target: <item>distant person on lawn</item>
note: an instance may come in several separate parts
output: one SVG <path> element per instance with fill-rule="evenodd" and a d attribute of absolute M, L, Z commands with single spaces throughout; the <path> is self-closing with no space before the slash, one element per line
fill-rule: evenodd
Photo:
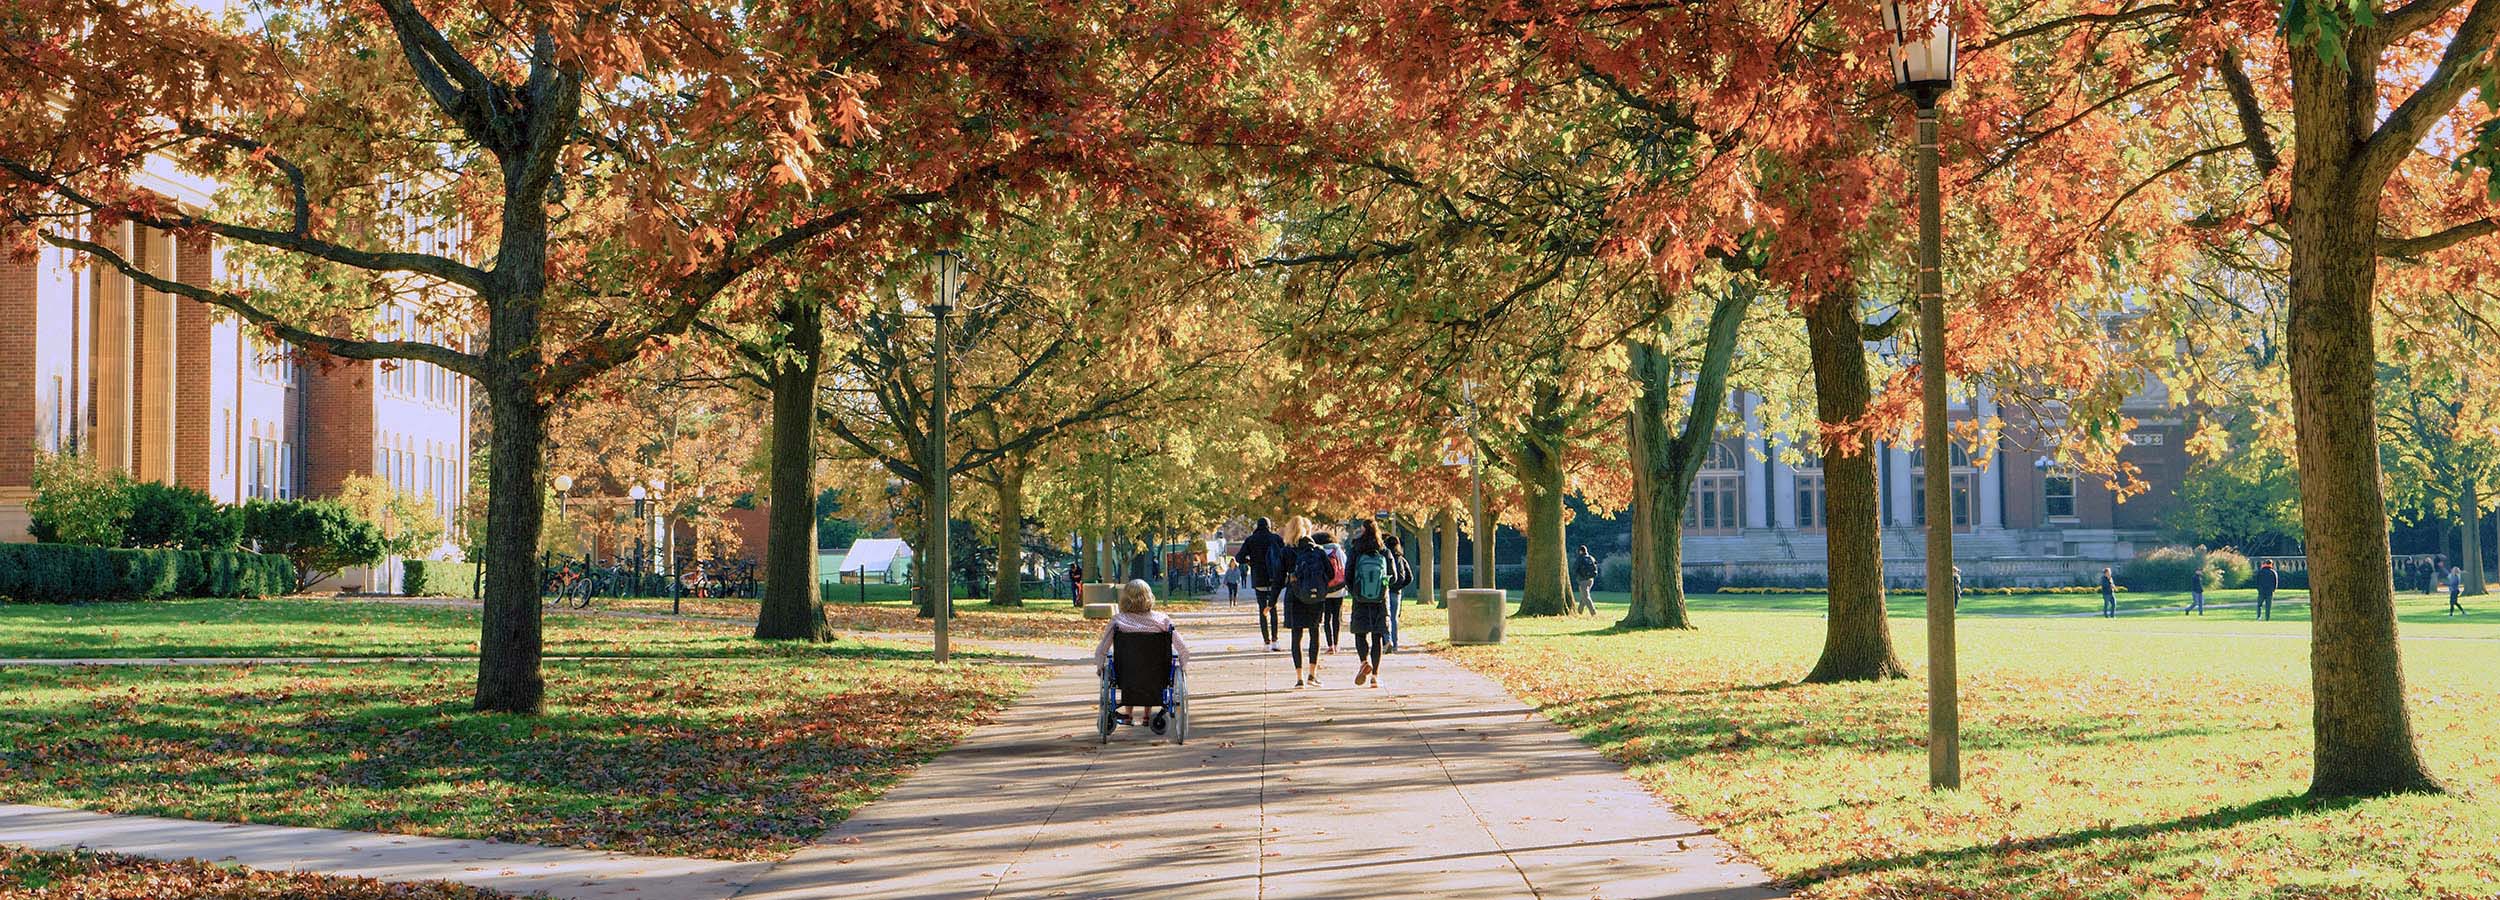
<path fill-rule="evenodd" d="M 2273 562 L 2269 560 L 2262 563 L 2252 579 L 2252 585 L 2257 591 L 2258 620 L 2270 620 L 2274 595 L 2280 584 L 2280 576 Z"/>
<path fill-rule="evenodd" d="M 1154 609 L 1154 597 L 1150 584 L 1142 580 L 1132 580 L 1121 586 L 1118 595 L 1118 609 L 1103 632 L 1093 656 L 1098 674 L 1105 671 L 1110 655 L 1115 633 L 1167 632 L 1172 634 L 1172 647 L 1184 669 L 1189 661 L 1189 650 L 1169 616 Z M 1140 724 L 1143 710 L 1125 706 L 1120 713 L 1130 724 Z"/>
<path fill-rule="evenodd" d="M 2115 618 L 2117 614 L 2117 605 L 2114 594 L 2116 587 L 2112 568 L 2105 567 L 2100 577 L 2100 590 L 2103 600 L 2102 616 L 2106 618 Z"/>
<path fill-rule="evenodd" d="M 1282 626 L 1279 596 L 1286 584 L 1291 553 L 1283 538 L 1275 532 L 1269 519 L 1261 516 L 1235 559 L 1239 568 L 1246 568 L 1259 609 L 1261 635 L 1267 650 L 1273 652 L 1278 650 L 1279 632 Z"/>
<path fill-rule="evenodd" d="M 2466 613 L 2460 602 L 2463 573 L 2462 567 L 2450 567 L 2446 577 L 2446 584 L 2449 600 L 2447 613 L 2452 616 Z"/>
<path fill-rule="evenodd" d="M 2205 572 L 2201 568 L 2192 575 L 2190 594 L 2190 603 L 2182 614 L 2202 615 L 2205 610 Z"/>
<path fill-rule="evenodd" d="M 1586 546 L 1581 545 L 1571 563 L 1571 572 L 1575 589 L 1574 601 L 1575 611 L 1595 615 L 1592 593 L 1594 584 L 1599 574 L 1599 564 Z"/>

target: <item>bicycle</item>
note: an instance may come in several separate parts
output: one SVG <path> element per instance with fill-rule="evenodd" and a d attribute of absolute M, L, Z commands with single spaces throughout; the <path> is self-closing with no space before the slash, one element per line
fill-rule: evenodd
<path fill-rule="evenodd" d="M 565 608 L 568 603 L 575 609 L 587 609 L 590 604 L 593 585 L 588 562 L 569 560 L 548 568 L 542 576 L 542 593 L 546 606 L 551 609 Z"/>

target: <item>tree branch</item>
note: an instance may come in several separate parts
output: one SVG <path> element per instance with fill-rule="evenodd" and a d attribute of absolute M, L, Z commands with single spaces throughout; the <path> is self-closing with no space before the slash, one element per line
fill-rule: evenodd
<path fill-rule="evenodd" d="M 385 341 L 350 339 L 314 332 L 294 326 L 261 309 L 242 296 L 163 278 L 135 264 L 120 252 L 97 242 L 46 231 L 39 233 L 45 242 L 95 258 L 133 281 L 156 291 L 185 297 L 232 311 L 248 322 L 268 329 L 279 338 L 295 345 L 350 359 L 402 359 L 431 363 L 473 378 L 481 378 L 484 368 L 482 358 L 432 343 L 409 341 Z"/>
<path fill-rule="evenodd" d="M 2466 92 L 2481 81 L 2489 68 L 2495 42 L 2500 40 L 2500 0 L 2477 0 L 2443 51 L 2437 66 L 2419 89 L 2397 106 L 2370 136 L 2360 150 L 2361 174 L 2372 184 L 2383 183 L 2405 157 L 2413 152 L 2429 129 L 2458 105 Z"/>
<path fill-rule="evenodd" d="M 2377 254 L 2388 257 L 2412 258 L 2446 249 L 2466 241 L 2492 234 L 2500 229 L 2500 220 L 2486 218 L 2456 224 L 2436 232 L 2406 238 L 2380 237 Z"/>

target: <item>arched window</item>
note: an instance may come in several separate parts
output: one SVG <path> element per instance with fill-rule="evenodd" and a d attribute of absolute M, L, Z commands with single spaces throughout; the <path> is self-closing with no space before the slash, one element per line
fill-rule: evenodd
<path fill-rule="evenodd" d="M 1731 533 L 1743 528 L 1741 503 L 1744 478 L 1741 457 L 1729 444 L 1721 442 L 1710 447 L 1700 472 L 1695 476 L 1693 490 L 1685 511 L 1684 526 L 1687 533 Z"/>

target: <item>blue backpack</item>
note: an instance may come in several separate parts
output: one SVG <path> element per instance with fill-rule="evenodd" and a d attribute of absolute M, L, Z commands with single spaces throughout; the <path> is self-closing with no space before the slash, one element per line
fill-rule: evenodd
<path fill-rule="evenodd" d="M 1364 553 L 1356 556 L 1347 579 L 1348 586 L 1353 599 L 1359 602 L 1383 602 L 1386 598 L 1388 577 L 1387 573 L 1388 565 L 1385 555 L 1378 553 Z"/>

